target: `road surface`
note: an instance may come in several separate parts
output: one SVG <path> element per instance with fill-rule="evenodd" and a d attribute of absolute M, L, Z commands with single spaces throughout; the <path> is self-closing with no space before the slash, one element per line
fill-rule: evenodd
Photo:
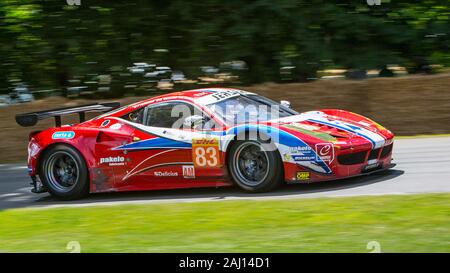
<path fill-rule="evenodd" d="M 181 202 L 187 202 L 240 199 L 269 199 L 348 196 L 369 195 L 450 192 L 450 137 L 426 137 L 428 138 L 397 139 L 394 145 L 394 162 L 396 167 L 386 172 L 360 177 L 336 181 L 311 184 L 304 184 L 290 185 L 273 192 L 261 194 L 250 194 L 242 192 L 237 187 L 221 188 L 196 189 L 153 191 L 143 192 L 92 194 L 85 199 L 73 201 L 59 201 L 46 194 L 31 194 L 26 166 L 20 165 L 0 165 L 0 210 L 9 208 L 28 207 L 84 206 L 91 205 L 113 205 L 125 203 Z"/>

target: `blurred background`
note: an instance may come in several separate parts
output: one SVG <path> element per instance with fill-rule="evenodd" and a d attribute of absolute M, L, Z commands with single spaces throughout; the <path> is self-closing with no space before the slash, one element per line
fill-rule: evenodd
<path fill-rule="evenodd" d="M 280 0 L 228 1 L 211 0 L 199 1 L 161 1 L 33 0 L 1 0 L 0 8 L 0 123 L 4 156 L 0 156 L 0 162 L 23 160 L 27 154 L 24 148 L 19 156 L 15 147 L 24 147 L 28 131 L 14 124 L 14 115 L 19 112 L 41 110 L 62 105 L 76 105 L 91 100 L 120 98 L 124 104 L 162 93 L 204 87 L 236 87 L 258 92 L 271 98 L 291 100 L 293 108 L 302 111 L 324 108 L 341 108 L 367 115 L 402 135 L 450 133 L 450 92 L 450 36 L 450 0 L 391 1 L 387 0 L 325 1 Z M 20 136 L 24 141 L 9 137 Z M 50 125 L 44 122 L 39 126 L 46 127 Z"/>
<path fill-rule="evenodd" d="M 367 252 L 450 252 L 449 152 L 450 114 L 450 0 L 361 0 L 349 1 L 327 0 L 159 0 L 148 1 L 140 0 L 0 0 L 0 252 L 66 252 L 70 251 L 95 252 Z M 116 101 L 127 104 L 163 93 L 203 87 L 233 87 L 255 92 L 276 100 L 288 100 L 298 112 L 328 108 L 339 108 L 365 115 L 393 131 L 396 136 L 433 135 L 419 138 L 396 138 L 394 156 L 397 167 L 388 173 L 327 183 L 293 185 L 272 193 L 249 196 L 233 188 L 94 195 L 82 200 L 60 203 L 46 194 L 31 195 L 26 163 L 29 132 L 55 126 L 51 119 L 41 121 L 32 128 L 20 127 L 15 121 L 15 114 L 95 102 Z M 77 122 L 79 116 L 65 117 L 63 123 Z M 20 207 L 40 207 L 39 211 Z M 65 206 L 41 208 L 47 205 Z"/>
<path fill-rule="evenodd" d="M 0 5 L 1 26 L 0 69 L 0 86 L 2 95 L 14 92 L 18 95 L 15 100 L 27 99 L 20 95 L 28 89 L 38 97 L 57 93 L 68 97 L 96 93 L 100 97 L 116 97 L 134 94 L 146 95 L 160 90 L 183 89 L 212 84 L 238 84 L 247 85 L 265 82 L 300 82 L 333 77 L 361 78 L 439 72 L 450 65 L 449 34 L 450 2 L 445 0 L 401 1 L 387 1 L 361 0 L 343 4 L 342 1 L 257 0 L 253 1 L 170 1 L 22 0 L 3 0 Z"/>

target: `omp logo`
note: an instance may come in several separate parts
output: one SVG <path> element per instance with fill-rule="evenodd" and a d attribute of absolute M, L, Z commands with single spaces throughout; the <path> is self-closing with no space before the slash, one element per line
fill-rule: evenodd
<path fill-rule="evenodd" d="M 325 162 L 332 162 L 334 159 L 334 153 L 333 144 L 329 143 L 320 143 L 315 145 L 316 151 L 316 156 L 317 156 L 316 160 L 320 159 L 319 158 L 319 157 Z"/>
<path fill-rule="evenodd" d="M 178 176 L 178 173 L 177 172 L 167 171 L 161 172 L 163 171 L 158 171 L 153 173 L 155 174 L 153 175 L 160 177 L 174 177 Z"/>
<path fill-rule="evenodd" d="M 100 164 L 107 163 L 120 163 L 125 161 L 125 158 L 120 156 L 116 156 L 118 157 L 110 157 L 100 158 Z"/>
<path fill-rule="evenodd" d="M 76 134 L 72 131 L 65 131 L 61 132 L 62 131 L 58 132 L 54 132 L 52 135 L 52 139 L 72 139 L 75 135 Z"/>
<path fill-rule="evenodd" d="M 310 178 L 310 173 L 305 171 L 301 171 L 303 172 L 297 172 L 296 175 L 296 179 L 299 180 L 309 180 Z"/>

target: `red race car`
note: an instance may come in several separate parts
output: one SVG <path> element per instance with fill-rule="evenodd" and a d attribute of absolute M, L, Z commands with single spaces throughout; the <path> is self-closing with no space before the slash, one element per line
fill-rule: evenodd
<path fill-rule="evenodd" d="M 246 191 L 255 192 L 269 191 L 285 183 L 304 183 L 345 178 L 369 173 L 390 168 L 394 134 L 372 120 L 357 114 L 341 110 L 329 109 L 299 113 L 291 109 L 287 100 L 278 103 L 257 94 L 234 89 L 209 88 L 167 94 L 119 108 L 119 103 L 102 103 L 16 115 L 16 122 L 22 126 L 32 126 L 42 119 L 54 117 L 56 126 L 42 131 L 32 132 L 29 137 L 28 154 L 28 171 L 33 183 L 33 192 L 39 193 L 47 191 L 54 196 L 64 199 L 78 198 L 90 192 L 135 191 L 163 189 L 224 186 L 236 184 Z M 80 124 L 62 125 L 60 116 L 79 113 Z M 106 112 L 94 118 L 85 122 L 85 112 Z"/>

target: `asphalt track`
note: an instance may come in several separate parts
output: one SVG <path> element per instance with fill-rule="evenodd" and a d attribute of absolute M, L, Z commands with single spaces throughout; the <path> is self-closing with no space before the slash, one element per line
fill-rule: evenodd
<path fill-rule="evenodd" d="M 274 192 L 259 194 L 251 194 L 245 193 L 235 187 L 221 188 L 170 190 L 140 192 L 93 194 L 81 200 L 71 201 L 59 201 L 46 194 L 34 194 L 30 192 L 29 180 L 26 167 L 22 165 L 0 164 L 0 210 L 11 208 L 30 207 L 88 206 L 93 205 L 113 205 L 127 203 L 180 202 L 191 202 L 220 200 L 271 199 L 323 197 L 331 197 L 369 195 L 402 194 L 450 192 L 450 137 L 428 137 L 424 138 L 397 139 L 394 145 L 393 162 L 397 164 L 394 168 L 385 172 L 359 177 L 321 183 L 288 185 Z"/>

